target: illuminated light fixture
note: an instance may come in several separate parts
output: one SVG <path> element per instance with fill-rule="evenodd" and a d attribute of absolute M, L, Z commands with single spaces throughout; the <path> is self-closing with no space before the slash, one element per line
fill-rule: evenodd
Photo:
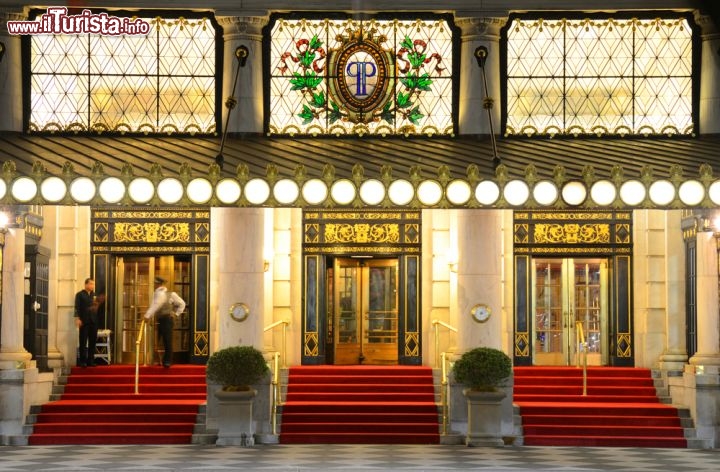
<path fill-rule="evenodd" d="M 518 206 L 524 204 L 528 200 L 530 193 L 528 185 L 524 181 L 515 179 L 508 182 L 503 189 L 503 195 L 505 199 L 511 206 Z"/>
<path fill-rule="evenodd" d="M 558 196 L 558 190 L 555 184 L 548 180 L 542 180 L 537 182 L 533 189 L 533 197 L 537 203 L 544 206 L 548 206 L 553 204 L 557 200 Z"/>
<path fill-rule="evenodd" d="M 246 183 L 244 191 L 246 198 L 250 203 L 258 205 L 266 202 L 270 195 L 270 188 L 267 182 L 260 178 L 254 178 Z"/>
<path fill-rule="evenodd" d="M 696 180 L 688 180 L 681 184 L 678 190 L 678 195 L 680 199 L 685 205 L 692 206 L 696 206 L 701 203 L 705 196 L 705 191 L 702 183 Z"/>
<path fill-rule="evenodd" d="M 149 202 L 155 194 L 155 188 L 151 180 L 144 177 L 133 179 L 128 186 L 128 194 L 131 200 L 138 204 L 144 204 Z"/>
<path fill-rule="evenodd" d="M 218 200 L 225 204 L 233 204 L 241 197 L 241 188 L 238 182 L 233 179 L 226 178 L 218 182 L 215 190 Z"/>
<path fill-rule="evenodd" d="M 475 190 L 475 197 L 478 202 L 483 205 L 491 205 L 495 203 L 498 199 L 500 195 L 500 191 L 499 186 L 494 182 L 489 180 L 485 180 L 478 183 Z"/>
<path fill-rule="evenodd" d="M 0 179 L 0 199 L 4 198 L 7 192 L 7 186 L 5 182 L 5 181 Z"/>
<path fill-rule="evenodd" d="M 417 191 L 420 202 L 428 206 L 434 206 L 440 201 L 443 195 L 443 190 L 440 184 L 434 180 L 426 180 L 419 185 Z"/>
<path fill-rule="evenodd" d="M 114 204 L 121 201 L 125 194 L 125 184 L 118 177 L 107 177 L 99 184 L 99 194 L 103 201 L 110 204 Z"/>
<path fill-rule="evenodd" d="M 639 180 L 629 180 L 621 185 L 620 190 L 620 199 L 627 205 L 632 206 L 636 206 L 643 202 L 646 196 L 646 190 L 644 185 Z"/>
<path fill-rule="evenodd" d="M 40 190 L 42 196 L 45 201 L 52 203 L 58 202 L 65 198 L 68 189 L 66 183 L 60 178 L 56 176 L 48 177 L 41 183 Z"/>
<path fill-rule="evenodd" d="M 590 198 L 597 204 L 603 206 L 609 206 L 614 202 L 617 196 L 617 190 L 614 184 L 608 180 L 599 180 L 593 184 L 590 190 Z"/>
<path fill-rule="evenodd" d="M 97 189 L 94 181 L 87 177 L 79 177 L 71 182 L 70 187 L 70 193 L 72 198 L 78 203 L 86 203 L 93 199 Z"/>
<path fill-rule="evenodd" d="M 385 187 L 378 179 L 369 179 L 362 183 L 359 190 L 360 197 L 367 205 L 376 205 L 383 201 L 385 197 Z"/>
<path fill-rule="evenodd" d="M 321 179 L 311 179 L 303 184 L 302 191 L 303 198 L 309 205 L 318 205 L 322 203 L 327 199 L 328 193 L 328 187 Z"/>
<path fill-rule="evenodd" d="M 562 189 L 562 195 L 563 201 L 569 205 L 576 206 L 582 204 L 586 200 L 587 196 L 587 189 L 583 183 L 579 181 L 570 181 L 565 184 Z"/>
<path fill-rule="evenodd" d="M 669 180 L 660 180 L 651 184 L 648 191 L 648 194 L 652 202 L 657 205 L 664 206 L 672 202 L 675 197 L 675 187 Z"/>
<path fill-rule="evenodd" d="M 184 191 L 182 183 L 177 178 L 165 178 L 158 183 L 157 190 L 158 197 L 165 203 L 170 204 L 175 204 L 181 200 Z"/>
<path fill-rule="evenodd" d="M 211 183 L 206 178 L 195 178 L 188 183 L 186 191 L 189 200 L 197 204 L 203 204 L 208 202 L 211 198 L 213 194 L 213 188 Z"/>
<path fill-rule="evenodd" d="M 28 177 L 21 177 L 14 181 L 11 187 L 11 194 L 18 202 L 28 202 L 37 196 L 38 187 L 34 180 Z"/>
<path fill-rule="evenodd" d="M 412 185 L 409 181 L 402 179 L 393 181 L 388 188 L 388 195 L 390 199 L 395 205 L 402 206 L 406 205 L 412 201 L 415 192 Z"/>
<path fill-rule="evenodd" d="M 468 202 L 472 195 L 472 191 L 470 185 L 466 182 L 462 180 L 453 180 L 448 185 L 446 189 L 446 197 L 453 205 L 462 205 Z"/>
<path fill-rule="evenodd" d="M 288 205 L 286 204 L 291 204 L 297 200 L 300 194 L 300 190 L 297 183 L 289 179 L 281 179 L 276 182 L 273 188 L 273 193 L 274 197 L 278 203 Z"/>
<path fill-rule="evenodd" d="M 720 205 L 720 180 L 717 180 L 710 185 L 708 191 L 708 195 L 711 201 L 716 205 Z"/>
<path fill-rule="evenodd" d="M 330 191 L 331 198 L 336 203 L 340 205 L 349 205 L 356 197 L 356 189 L 353 183 L 347 179 L 340 179 L 332 184 Z"/>

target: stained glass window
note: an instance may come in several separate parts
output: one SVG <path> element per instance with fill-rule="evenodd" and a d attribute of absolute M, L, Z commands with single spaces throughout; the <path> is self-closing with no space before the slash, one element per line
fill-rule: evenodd
<path fill-rule="evenodd" d="M 448 135 L 453 133 L 453 31 L 445 19 L 390 20 L 370 19 L 320 20 L 279 18 L 271 28 L 269 115 L 269 132 L 282 134 L 379 135 Z"/>
<path fill-rule="evenodd" d="M 214 133 L 216 129 L 216 30 L 209 19 L 163 18 L 144 18 L 152 27 L 148 35 L 51 34 L 31 36 L 30 118 L 28 127 L 30 131 L 103 131 L 141 133 Z"/>
<path fill-rule="evenodd" d="M 693 33 L 687 19 L 610 19 L 573 20 L 513 19 L 507 27 L 505 134 L 592 134 L 637 135 L 672 134 L 688 135 L 694 133 L 692 91 L 693 87 Z"/>

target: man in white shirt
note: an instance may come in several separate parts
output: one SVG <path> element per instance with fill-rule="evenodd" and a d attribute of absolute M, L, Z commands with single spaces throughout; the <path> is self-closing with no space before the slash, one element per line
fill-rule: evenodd
<path fill-rule="evenodd" d="M 179 316 L 185 310 L 186 303 L 181 297 L 174 292 L 168 292 L 166 285 L 166 280 L 160 277 L 155 277 L 155 282 L 156 288 L 154 292 L 152 304 L 150 306 L 144 316 L 145 320 L 151 320 L 154 315 L 158 320 L 158 331 L 163 341 L 164 349 L 164 354 L 162 362 L 165 368 L 169 368 L 172 362 L 173 349 L 172 344 L 174 319 Z"/>

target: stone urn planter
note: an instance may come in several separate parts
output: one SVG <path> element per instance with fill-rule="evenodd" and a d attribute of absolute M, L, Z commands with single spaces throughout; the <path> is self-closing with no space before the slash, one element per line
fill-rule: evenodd
<path fill-rule="evenodd" d="M 218 437 L 216 441 L 216 445 L 254 446 L 254 439 L 253 404 L 257 391 L 254 389 L 230 391 L 221 389 L 214 393 L 218 401 Z"/>
<path fill-rule="evenodd" d="M 222 385 L 222 388 L 214 393 L 218 401 L 218 436 L 216 444 L 221 445 L 251 446 L 255 445 L 253 414 L 253 401 L 258 391 L 250 387 L 267 375 L 269 369 L 262 353 L 252 346 L 234 346 L 219 350 L 210 356 L 207 366 L 207 380 Z"/>
<path fill-rule="evenodd" d="M 502 438 L 502 401 L 506 397 L 506 393 L 498 389 L 512 373 L 512 360 L 503 352 L 494 348 L 480 347 L 466 352 L 453 364 L 453 372 L 455 381 L 466 386 L 463 392 L 467 400 L 468 414 L 468 422 L 466 440 L 466 446 L 503 446 L 504 442 Z"/>

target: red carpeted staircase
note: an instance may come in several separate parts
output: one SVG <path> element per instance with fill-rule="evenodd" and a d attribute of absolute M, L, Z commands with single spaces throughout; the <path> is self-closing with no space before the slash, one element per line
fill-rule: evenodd
<path fill-rule="evenodd" d="M 514 403 L 519 406 L 522 419 L 525 445 L 540 446 L 599 446 L 687 448 L 687 442 L 677 408 L 659 402 L 649 369 L 604 367 L 588 367 L 587 397 L 582 395 L 582 369 L 573 367 L 514 367 Z"/>
<path fill-rule="evenodd" d="M 289 444 L 315 443 L 352 444 L 439 444 L 438 408 L 436 404 L 432 371 L 430 367 L 400 366 L 298 366 L 290 368 L 286 401 L 282 408 L 280 443 Z"/>
<path fill-rule="evenodd" d="M 59 400 L 43 404 L 34 419 L 33 431 L 28 440 L 29 445 L 146 444 L 190 444 L 200 405 L 206 402 L 205 366 L 191 365 L 175 365 L 168 369 L 162 367 L 150 366 L 140 368 L 138 395 L 135 392 L 135 367 L 131 365 L 112 365 L 90 368 L 73 368 Z"/>

